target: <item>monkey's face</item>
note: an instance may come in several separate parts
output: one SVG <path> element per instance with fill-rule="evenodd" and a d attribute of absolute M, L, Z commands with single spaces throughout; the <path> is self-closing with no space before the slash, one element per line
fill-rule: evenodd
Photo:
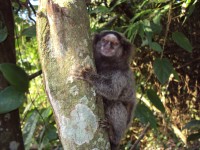
<path fill-rule="evenodd" d="M 104 36 L 103 36 L 97 44 L 97 49 L 101 54 L 102 55 L 106 57 L 120 57 L 122 54 L 122 49 L 119 39 L 113 34 L 108 34 Z"/>

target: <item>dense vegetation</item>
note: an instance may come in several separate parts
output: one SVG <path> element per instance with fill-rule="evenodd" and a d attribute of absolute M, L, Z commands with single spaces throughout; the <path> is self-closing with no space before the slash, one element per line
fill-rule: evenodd
<path fill-rule="evenodd" d="M 159 0 L 146 1 L 134 0 L 93 0 L 91 1 L 86 1 L 90 20 L 92 33 L 102 30 L 115 30 L 124 33 L 127 38 L 135 45 L 135 52 L 134 57 L 131 62 L 131 66 L 135 74 L 137 89 L 138 104 L 133 122 L 121 144 L 121 149 L 130 149 L 133 144 L 136 144 L 137 149 L 198 149 L 200 145 L 200 84 L 199 86 L 200 78 L 199 74 L 200 66 L 200 20 L 199 16 L 200 12 L 200 3 L 196 0 L 167 1 Z M 35 26 L 35 12 L 37 9 L 37 5 L 32 5 L 25 2 L 17 1 L 13 3 L 13 11 L 15 19 L 15 26 L 17 65 L 23 69 L 7 64 L 0 64 L 0 70 L 11 85 L 17 86 L 16 80 L 13 82 L 12 74 L 20 74 L 24 83 L 19 89 L 25 93 L 29 82 L 29 88 L 26 94 L 27 99 L 20 102 L 10 108 L 0 109 L 0 113 L 4 113 L 14 109 L 20 106 L 21 124 L 22 124 L 24 140 L 26 148 L 33 147 L 48 149 L 55 147 L 61 147 L 56 130 L 55 123 L 51 109 L 46 96 L 42 79 L 39 60 L 37 52 L 37 44 Z M 4 41 L 6 37 L 6 29 L 0 23 L 0 42 Z M 11 88 L 0 92 L 1 101 L 0 108 L 4 108 L 2 101 L 7 99 L 2 99 L 6 92 L 16 92 Z M 33 76 L 27 77 L 23 70 L 28 74 Z M 11 96 L 20 96 L 15 93 Z M 19 99 L 24 99 L 22 95 Z M 139 144 L 134 143 L 140 141 Z"/>

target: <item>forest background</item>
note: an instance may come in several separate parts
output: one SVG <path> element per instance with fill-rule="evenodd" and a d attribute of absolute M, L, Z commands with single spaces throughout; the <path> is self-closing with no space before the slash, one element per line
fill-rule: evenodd
<path fill-rule="evenodd" d="M 200 146 L 199 142 L 200 134 L 200 84 L 199 86 L 200 78 L 199 74 L 200 66 L 200 3 L 196 0 L 165 1 L 161 0 L 144 1 L 136 0 L 92 0 L 86 2 L 90 23 L 91 34 L 104 30 L 115 30 L 124 34 L 135 46 L 135 51 L 134 56 L 131 62 L 131 67 L 134 73 L 136 79 L 138 104 L 133 122 L 121 143 L 121 148 L 127 150 L 139 139 L 139 144 L 137 144 L 137 149 L 198 149 Z M 10 85 L 18 86 L 15 82 L 24 82 L 19 86 L 20 92 L 10 87 L 4 89 L 0 85 L 0 113 L 1 115 L 19 108 L 20 120 L 25 148 L 28 149 L 49 149 L 62 147 L 58 137 L 52 110 L 46 96 L 38 53 L 38 47 L 36 37 L 36 14 L 38 7 L 37 1 L 20 0 L 12 0 L 12 6 L 14 18 L 15 32 L 16 66 L 0 62 L 0 70 L 3 76 L 9 81 Z M 0 12 L 0 44 L 6 40 L 8 35 L 8 31 Z M 18 77 L 20 81 L 15 81 L 12 77 L 13 74 Z M 0 55 L 0 60 L 4 56 Z M 12 99 L 17 99 L 14 103 Z"/>

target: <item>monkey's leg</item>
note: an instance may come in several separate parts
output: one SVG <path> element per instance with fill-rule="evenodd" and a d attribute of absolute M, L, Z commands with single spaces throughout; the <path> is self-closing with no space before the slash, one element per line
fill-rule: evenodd
<path fill-rule="evenodd" d="M 106 116 L 109 121 L 110 125 L 111 123 L 109 130 L 108 134 L 109 134 L 111 145 L 112 150 L 117 150 L 120 143 L 120 141 L 127 127 L 127 123 L 128 115 L 126 108 L 121 102 L 115 102 L 113 103 L 107 107 L 106 108 Z"/>
<path fill-rule="evenodd" d="M 130 101 L 128 102 L 123 102 L 124 106 L 125 106 L 128 113 L 127 124 L 128 125 L 130 125 L 131 121 L 133 117 L 134 110 L 136 106 L 135 101 Z"/>

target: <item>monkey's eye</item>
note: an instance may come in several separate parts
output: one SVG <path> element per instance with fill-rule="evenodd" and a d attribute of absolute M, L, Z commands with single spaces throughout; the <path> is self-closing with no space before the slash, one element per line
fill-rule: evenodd
<path fill-rule="evenodd" d="M 119 46 L 119 43 L 117 42 L 113 42 L 113 46 Z"/>
<path fill-rule="evenodd" d="M 108 41 L 105 39 L 100 40 L 104 43 L 106 43 Z"/>

